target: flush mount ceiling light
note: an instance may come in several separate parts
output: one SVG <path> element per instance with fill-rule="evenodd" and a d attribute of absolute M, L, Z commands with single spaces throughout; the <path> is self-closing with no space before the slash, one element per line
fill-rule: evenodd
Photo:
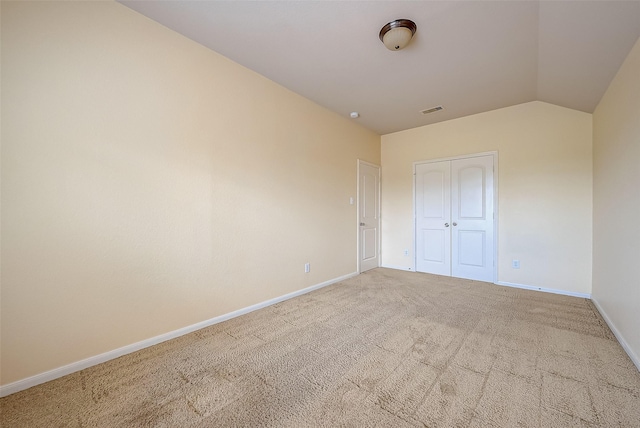
<path fill-rule="evenodd" d="M 410 41 L 415 33 L 417 28 L 415 23 L 413 21 L 406 19 L 397 19 L 383 26 L 379 34 L 379 38 L 388 49 L 393 51 L 403 49 Z"/>

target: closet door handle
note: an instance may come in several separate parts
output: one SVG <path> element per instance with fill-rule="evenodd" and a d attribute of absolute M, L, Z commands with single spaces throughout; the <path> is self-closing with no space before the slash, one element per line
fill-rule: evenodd
<path fill-rule="evenodd" d="M 457 223 L 455 222 L 453 222 L 453 226 L 457 226 Z"/>
<path fill-rule="evenodd" d="M 449 227 L 449 223 L 445 223 L 444 227 L 445 225 L 445 227 Z"/>

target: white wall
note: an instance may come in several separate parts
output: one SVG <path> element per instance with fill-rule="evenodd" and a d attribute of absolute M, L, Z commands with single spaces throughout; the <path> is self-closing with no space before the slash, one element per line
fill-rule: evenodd
<path fill-rule="evenodd" d="M 593 299 L 640 370 L 640 77 L 640 38 L 609 87 L 593 115 L 594 155 L 594 210 Z"/>
<path fill-rule="evenodd" d="M 348 203 L 356 194 L 357 158 L 380 164 L 380 137 L 189 40 L 119 4 L 111 2 L 2 2 L 2 104 L 1 381 L 4 385 L 357 271 L 356 206 Z M 311 273 L 304 274 L 304 262 L 311 262 Z"/>
<path fill-rule="evenodd" d="M 498 281 L 583 294 L 591 294 L 592 198 L 592 122 L 589 114 L 541 102 L 533 102 L 382 136 L 382 265 L 408 269 L 412 266 L 413 250 L 413 162 L 490 151 L 498 151 L 499 201 Z M 512 259 L 521 260 L 521 269 L 511 269 Z M 409 248 L 409 257 L 402 253 Z"/>

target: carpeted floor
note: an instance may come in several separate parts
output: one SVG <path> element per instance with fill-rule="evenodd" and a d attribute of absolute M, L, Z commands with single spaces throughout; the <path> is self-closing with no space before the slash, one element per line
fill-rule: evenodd
<path fill-rule="evenodd" d="M 502 287 L 478 282 L 378 268 L 343 282 L 0 399 L 2 427 L 246 427 L 253 426 L 294 427 L 318 426 L 539 427 L 607 426 L 640 427 L 640 375 L 589 300 Z"/>

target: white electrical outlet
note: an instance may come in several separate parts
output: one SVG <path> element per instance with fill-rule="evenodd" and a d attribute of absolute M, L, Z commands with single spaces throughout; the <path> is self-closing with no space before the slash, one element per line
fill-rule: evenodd
<path fill-rule="evenodd" d="M 512 268 L 517 269 L 521 268 L 520 267 L 520 262 L 521 261 L 513 259 L 515 260 L 512 260 Z"/>
<path fill-rule="evenodd" d="M 310 271 L 310 263 L 305 263 L 304 268 L 305 269 L 305 273 L 309 273 Z"/>

